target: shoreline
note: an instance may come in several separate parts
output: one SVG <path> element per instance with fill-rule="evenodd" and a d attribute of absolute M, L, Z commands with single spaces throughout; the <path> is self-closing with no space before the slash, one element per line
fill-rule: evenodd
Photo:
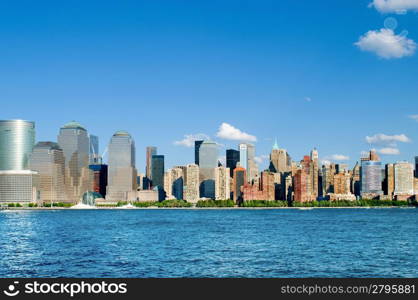
<path fill-rule="evenodd" d="M 133 208 L 113 207 L 96 207 L 92 208 L 78 209 L 58 207 L 41 207 L 25 208 L 0 208 L 0 211 L 79 211 L 88 210 L 92 211 L 99 210 L 120 210 L 124 211 L 141 210 L 299 210 L 303 211 L 316 210 L 347 209 L 362 209 L 366 210 L 371 209 L 417 209 L 418 207 L 412 206 L 376 206 L 366 207 L 356 206 L 354 207 L 204 207 L 200 208 L 196 207 L 172 207 L 174 208 L 166 207 L 137 207 Z"/>

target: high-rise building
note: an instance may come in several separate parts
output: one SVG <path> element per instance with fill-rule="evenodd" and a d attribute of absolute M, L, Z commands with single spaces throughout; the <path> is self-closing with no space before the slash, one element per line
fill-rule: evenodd
<path fill-rule="evenodd" d="M 184 174 L 184 200 L 191 203 L 197 203 L 200 197 L 199 196 L 199 188 L 200 184 L 199 177 L 199 166 L 195 164 L 190 164 L 186 166 Z"/>
<path fill-rule="evenodd" d="M 0 120 L 0 170 L 28 170 L 28 166 L 29 158 L 35 144 L 35 124 L 36 123 L 22 120 Z"/>
<path fill-rule="evenodd" d="M 230 199 L 230 172 L 229 168 L 222 167 L 218 167 L 216 168 L 215 169 L 215 199 L 218 200 L 226 200 Z"/>
<path fill-rule="evenodd" d="M 361 171 L 360 164 L 357 162 L 355 166 L 352 171 L 351 186 L 351 192 L 356 196 L 360 196 L 361 186 Z"/>
<path fill-rule="evenodd" d="M 89 153 L 90 159 L 89 163 L 92 164 L 97 164 L 101 163 L 100 159 L 101 161 L 99 150 L 99 140 L 98 136 L 92 135 L 90 135 L 89 138 L 90 143 L 89 144 Z"/>
<path fill-rule="evenodd" d="M 152 170 L 151 168 L 152 186 L 155 187 L 159 187 L 163 189 L 164 187 L 164 178 L 165 166 L 164 162 L 165 158 L 164 155 L 153 155 L 152 158 Z"/>
<path fill-rule="evenodd" d="M 247 181 L 250 182 L 254 180 L 255 180 L 258 175 L 258 167 L 256 163 L 255 162 L 255 146 L 251 144 L 247 143 L 242 143 L 239 145 L 240 157 L 240 161 L 239 163 L 240 167 L 244 168 L 246 169 Z"/>
<path fill-rule="evenodd" d="M 146 177 L 150 180 L 152 180 L 152 157 L 153 155 L 157 155 L 157 147 L 150 146 L 146 148 Z M 144 188 L 145 190 L 145 187 Z"/>
<path fill-rule="evenodd" d="M 108 184 L 106 196 L 106 200 L 111 201 L 133 201 L 136 199 L 137 183 L 137 171 L 135 165 L 135 142 L 129 133 L 125 131 L 117 131 L 112 137 L 108 147 Z"/>
<path fill-rule="evenodd" d="M 297 202 L 310 202 L 311 198 L 311 196 L 309 192 L 309 185 L 310 177 L 309 173 L 308 173 L 302 169 L 297 171 L 295 176 L 294 177 L 294 201 Z"/>
<path fill-rule="evenodd" d="M 215 142 L 211 141 L 205 141 L 200 144 L 199 153 L 200 182 L 200 198 L 206 198 L 215 199 L 215 170 L 218 166 L 218 146 Z"/>
<path fill-rule="evenodd" d="M 291 171 L 290 158 L 287 152 L 287 150 L 279 148 L 277 141 L 276 141 L 273 147 L 272 151 L 270 155 L 270 171 L 277 173 L 286 173 Z"/>
<path fill-rule="evenodd" d="M 228 149 L 226 152 L 226 167 L 230 169 L 230 177 L 233 177 L 233 172 L 237 166 L 240 160 L 240 151 L 232 149 Z"/>
<path fill-rule="evenodd" d="M 107 193 L 108 177 L 108 165 L 104 164 L 93 164 L 89 166 L 90 170 L 92 170 L 94 174 L 94 178 L 93 191 L 100 194 L 103 198 L 105 198 Z"/>
<path fill-rule="evenodd" d="M 73 121 L 73 122 L 68 123 L 61 128 L 58 138 L 58 144 L 64 153 L 65 163 L 65 182 L 67 194 L 70 202 L 77 203 L 80 201 L 84 193 L 93 190 L 93 173 L 89 168 L 89 139 L 87 131 L 84 127 L 77 122 Z"/>
<path fill-rule="evenodd" d="M 415 177 L 418 178 L 418 156 L 416 156 L 415 159 Z"/>
<path fill-rule="evenodd" d="M 39 179 L 39 174 L 36 172 L 28 170 L 10 170 L 6 171 L 0 170 L 0 203 L 18 203 L 27 204 L 31 203 L 40 202 Z"/>
<path fill-rule="evenodd" d="M 200 166 L 200 147 L 204 141 L 202 140 L 197 140 L 199 141 L 195 141 L 195 164 L 199 166 Z"/>
<path fill-rule="evenodd" d="M 349 173 L 347 172 L 343 172 L 345 173 L 340 173 L 336 174 L 333 176 L 334 182 L 333 184 L 334 188 L 334 194 L 341 195 L 347 195 L 351 194 L 351 177 Z"/>
<path fill-rule="evenodd" d="M 65 161 L 63 152 L 57 143 L 51 142 L 38 142 L 34 148 L 29 161 L 29 166 L 32 171 L 36 171 L 39 175 L 39 180 L 40 202 L 45 203 L 68 202 L 69 200 L 66 194 L 65 185 Z"/>
<path fill-rule="evenodd" d="M 395 185 L 394 196 L 410 196 L 414 195 L 414 175 L 413 165 L 408 162 L 398 162 L 394 165 L 395 181 Z"/>
<path fill-rule="evenodd" d="M 243 199 L 243 193 L 242 188 L 247 182 L 247 178 L 246 169 L 242 167 L 238 167 L 234 170 L 233 185 L 233 200 L 238 204 L 242 203 Z"/>
<path fill-rule="evenodd" d="M 384 191 L 384 194 L 391 197 L 391 199 L 394 195 L 395 187 L 395 173 L 394 164 L 386 164 L 385 169 Z"/>
<path fill-rule="evenodd" d="M 319 155 L 318 151 L 315 147 L 311 152 L 310 158 L 311 162 L 310 165 L 310 170 L 312 186 L 312 192 L 311 190 L 312 196 L 316 199 L 319 195 Z"/>
<path fill-rule="evenodd" d="M 175 167 L 176 168 L 169 169 L 166 173 L 165 171 L 164 180 L 164 189 L 168 198 L 171 199 L 183 200 L 183 193 L 184 179 L 183 168 Z"/>
<path fill-rule="evenodd" d="M 382 170 L 382 165 L 380 161 L 362 160 L 361 169 L 361 194 L 363 198 L 375 197 L 383 194 L 382 187 L 382 175 L 381 168 Z"/>

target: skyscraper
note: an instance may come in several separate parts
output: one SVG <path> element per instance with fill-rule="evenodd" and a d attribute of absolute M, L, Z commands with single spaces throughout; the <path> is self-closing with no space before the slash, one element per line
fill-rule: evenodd
<path fill-rule="evenodd" d="M 233 177 L 233 172 L 237 166 L 240 160 L 240 151 L 232 149 L 228 149 L 226 152 L 226 167 L 230 169 L 230 177 Z"/>
<path fill-rule="evenodd" d="M 202 140 L 197 140 L 199 141 L 195 141 L 195 164 L 199 166 L 200 164 L 200 147 L 204 141 Z"/>
<path fill-rule="evenodd" d="M 241 167 L 246 169 L 247 181 L 249 182 L 255 179 L 258 174 L 258 167 L 256 163 L 255 162 L 255 146 L 251 144 L 247 143 L 242 143 L 239 145 L 240 157 L 240 165 Z"/>
<path fill-rule="evenodd" d="M 230 172 L 229 168 L 222 167 L 218 167 L 216 168 L 215 169 L 215 199 L 218 200 L 226 200 L 230 199 Z"/>
<path fill-rule="evenodd" d="M 246 169 L 242 167 L 238 167 L 234 170 L 233 187 L 233 200 L 238 204 L 242 203 L 243 199 L 243 193 L 241 188 L 247 183 L 247 180 Z"/>
<path fill-rule="evenodd" d="M 157 147 L 150 146 L 146 148 L 146 177 L 150 180 L 152 180 L 152 157 L 153 155 L 157 155 Z"/>
<path fill-rule="evenodd" d="M 164 189 L 166 193 L 167 197 L 171 199 L 174 198 L 178 200 L 182 200 L 183 198 L 183 191 L 184 179 L 183 168 L 176 167 L 171 169 L 169 169 L 166 173 L 165 171 L 164 180 Z"/>
<path fill-rule="evenodd" d="M 151 168 L 152 186 L 155 187 L 159 187 L 163 189 L 164 187 L 164 174 L 165 170 L 164 159 L 165 159 L 164 155 L 153 155 L 152 158 L 152 170 Z"/>
<path fill-rule="evenodd" d="M 83 193 L 93 190 L 93 173 L 89 168 L 89 139 L 87 131 L 84 127 L 77 122 L 73 121 L 73 122 L 68 123 L 61 128 L 58 138 L 58 144 L 64 153 L 65 163 L 65 183 L 68 197 L 70 202 L 77 203 L 81 200 Z"/>
<path fill-rule="evenodd" d="M 311 175 L 312 189 L 311 193 L 315 199 L 319 196 L 319 155 L 318 151 L 315 147 L 311 152 L 310 158 L 311 160 L 310 171 Z"/>
<path fill-rule="evenodd" d="M 398 162 L 394 165 L 395 181 L 395 187 L 394 196 L 410 196 L 414 195 L 414 175 L 413 165 L 408 162 Z"/>
<path fill-rule="evenodd" d="M 65 184 L 65 161 L 63 152 L 57 143 L 51 142 L 40 142 L 36 144 L 30 157 L 29 164 L 31 170 L 38 172 L 39 176 L 39 182 L 40 200 L 42 203 L 63 202 L 68 202 L 69 200 L 66 195 Z"/>
<path fill-rule="evenodd" d="M 0 122 L 0 202 L 13 203 L 28 203 L 40 200 L 39 181 L 39 176 L 37 172 L 29 171 L 29 161 L 35 142 L 35 123 L 22 120 L 4 120 Z"/>
<path fill-rule="evenodd" d="M 28 165 L 29 157 L 33 149 L 35 142 L 35 123 L 33 122 L 21 120 L 0 120 L 0 170 L 28 170 Z"/>
<path fill-rule="evenodd" d="M 284 149 L 280 149 L 278 145 L 277 141 L 276 141 L 273 147 L 270 157 L 270 171 L 277 173 L 286 173 L 291 171 L 290 158 L 286 150 Z"/>
<path fill-rule="evenodd" d="M 382 171 L 381 173 L 382 165 L 380 161 L 363 160 L 361 166 L 361 193 L 362 197 L 367 198 L 371 197 L 373 198 L 383 194 L 382 187 Z"/>
<path fill-rule="evenodd" d="M 200 183 L 199 178 L 200 177 L 199 172 L 199 166 L 195 164 L 191 164 L 186 166 L 184 174 L 184 200 L 191 203 L 197 203 L 199 199 L 199 187 Z"/>
<path fill-rule="evenodd" d="M 394 164 L 386 164 L 385 169 L 384 191 L 385 195 L 387 195 L 393 198 L 395 189 L 395 173 Z"/>
<path fill-rule="evenodd" d="M 200 178 L 200 194 L 201 198 L 206 198 L 215 199 L 215 170 L 218 166 L 218 146 L 215 142 L 209 141 L 205 141 L 201 143 L 199 150 L 199 156 Z"/>
<path fill-rule="evenodd" d="M 110 201 L 133 201 L 136 199 L 137 179 L 137 171 L 135 165 L 135 142 L 129 133 L 125 131 L 117 131 L 112 137 L 109 145 L 108 164 L 108 183 L 106 199 Z"/>

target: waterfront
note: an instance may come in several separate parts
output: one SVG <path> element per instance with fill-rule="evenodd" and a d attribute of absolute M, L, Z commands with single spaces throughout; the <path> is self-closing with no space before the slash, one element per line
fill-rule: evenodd
<path fill-rule="evenodd" d="M 0 211 L 0 256 L 0 277 L 128 277 L 132 278 L 165 277 L 418 277 L 418 261 L 415 255 L 418 244 L 418 237 L 415 232 L 418 225 L 417 209 L 388 208 L 384 209 L 317 209 L 313 210 L 265 209 L 234 209 L 220 210 L 193 209 L 157 210 L 153 209 L 135 210 L 80 210 Z"/>

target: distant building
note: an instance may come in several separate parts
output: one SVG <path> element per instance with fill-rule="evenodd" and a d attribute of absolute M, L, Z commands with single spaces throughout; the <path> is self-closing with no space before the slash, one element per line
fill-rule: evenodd
<path fill-rule="evenodd" d="M 392 199 L 394 195 L 395 189 L 395 173 L 394 164 L 386 164 L 385 169 L 384 191 L 384 194 L 388 196 Z"/>
<path fill-rule="evenodd" d="M 37 172 L 39 175 L 39 183 L 40 201 L 44 203 L 68 202 L 69 200 L 66 194 L 65 185 L 65 161 L 63 152 L 57 143 L 51 142 L 38 142 L 34 148 L 29 161 L 29 166 L 31 170 Z"/>
<path fill-rule="evenodd" d="M 233 172 L 237 166 L 240 160 L 240 151 L 232 149 L 228 149 L 226 152 L 226 167 L 230 169 L 230 177 L 233 177 Z"/>
<path fill-rule="evenodd" d="M 108 147 L 108 184 L 106 196 L 106 201 L 133 201 L 136 199 L 137 185 L 137 171 L 135 165 L 135 142 L 129 133 L 125 131 L 117 131 L 112 137 Z"/>
<path fill-rule="evenodd" d="M 291 160 L 286 150 L 284 149 L 280 149 L 278 145 L 277 141 L 276 141 L 273 147 L 272 151 L 270 155 L 270 171 L 278 173 L 287 173 L 291 171 Z"/>
<path fill-rule="evenodd" d="M 200 182 L 200 198 L 206 198 L 215 199 L 215 170 L 218 166 L 218 146 L 215 142 L 211 141 L 205 141 L 200 144 L 199 153 Z"/>
<path fill-rule="evenodd" d="M 153 155 L 152 158 L 152 170 L 151 168 L 152 186 L 155 187 L 159 187 L 164 188 L 164 182 L 165 162 L 164 164 L 165 159 L 164 155 Z"/>
<path fill-rule="evenodd" d="M 303 169 L 297 171 L 295 176 L 294 177 L 294 183 L 293 187 L 294 191 L 294 201 L 297 202 L 309 202 L 312 200 L 309 185 L 310 187 L 310 174 Z"/>
<path fill-rule="evenodd" d="M 319 155 L 318 151 L 315 147 L 311 152 L 310 159 L 310 171 L 312 187 L 311 193 L 314 198 L 318 198 L 319 194 Z"/>
<path fill-rule="evenodd" d="M 229 168 L 222 167 L 218 167 L 216 168 L 215 169 L 215 199 L 218 200 L 226 200 L 230 199 L 230 172 Z"/>
<path fill-rule="evenodd" d="M 246 169 L 242 167 L 238 167 L 234 170 L 233 185 L 233 200 L 238 204 L 242 203 L 244 199 L 243 196 L 243 192 L 242 190 L 244 186 L 247 182 L 247 178 Z"/>
<path fill-rule="evenodd" d="M 199 141 L 195 141 L 195 164 L 199 166 L 200 166 L 200 148 L 202 144 L 205 141 L 201 140 L 197 140 Z"/>
<path fill-rule="evenodd" d="M 351 186 L 351 192 L 356 196 L 360 196 L 361 186 L 361 171 L 360 164 L 357 162 L 355 166 L 352 171 Z"/>
<path fill-rule="evenodd" d="M 382 165 L 380 161 L 369 161 L 363 160 L 361 168 L 361 196 L 364 198 L 377 197 L 383 194 L 382 187 L 382 175 L 381 168 L 382 170 Z"/>
<path fill-rule="evenodd" d="M 240 157 L 240 161 L 239 163 L 240 167 L 245 168 L 247 177 L 247 182 L 250 182 L 254 180 L 258 175 L 258 167 L 256 163 L 255 162 L 255 146 L 252 144 L 246 143 L 242 143 L 239 145 Z"/>
<path fill-rule="evenodd" d="M 197 203 L 200 197 L 199 192 L 199 187 L 200 183 L 199 178 L 199 166 L 195 164 L 191 164 L 186 166 L 185 170 L 184 179 L 184 200 L 191 203 Z"/>
<path fill-rule="evenodd" d="M 333 178 L 334 180 L 333 187 L 334 185 L 334 194 L 346 195 L 351 194 L 351 177 L 349 173 L 348 172 L 345 172 L 341 173 L 335 174 Z"/>
<path fill-rule="evenodd" d="M 39 180 L 39 176 L 37 172 L 32 171 L 28 170 L 10 170 L 6 171 L 0 171 L 0 203 L 18 203 L 27 204 L 31 203 L 40 202 Z"/>
<path fill-rule="evenodd" d="M 184 179 L 183 168 L 172 168 L 167 171 L 164 176 L 164 189 L 166 193 L 167 197 L 167 198 L 172 199 L 182 200 L 183 198 L 183 191 Z"/>
<path fill-rule="evenodd" d="M 414 195 L 414 174 L 413 165 L 408 162 L 398 162 L 394 165 L 395 181 L 395 185 L 394 196 L 410 196 Z"/>
<path fill-rule="evenodd" d="M 89 168 L 89 150 L 90 140 L 86 129 L 78 123 L 73 121 L 64 125 L 60 130 L 58 138 L 58 144 L 64 153 L 65 163 L 65 183 L 68 200 L 73 203 L 77 203 L 81 201 L 83 194 L 93 189 L 93 173 Z"/>
<path fill-rule="evenodd" d="M 415 159 L 415 178 L 418 178 L 418 156 L 416 156 Z"/>
<path fill-rule="evenodd" d="M 157 147 L 150 146 L 146 148 L 146 172 L 145 176 L 150 180 L 152 180 L 152 157 L 155 155 L 157 155 Z M 150 187 L 146 188 L 144 185 L 144 189 L 148 189 Z"/>
<path fill-rule="evenodd" d="M 93 190 L 95 193 L 99 193 L 104 199 L 106 197 L 108 181 L 108 165 L 104 164 L 94 164 L 89 166 L 90 170 L 92 170 L 94 174 L 94 179 Z"/>
<path fill-rule="evenodd" d="M 35 143 L 35 123 L 33 122 L 21 120 L 0 120 L 0 170 L 28 170 L 28 166 L 29 158 Z"/>

